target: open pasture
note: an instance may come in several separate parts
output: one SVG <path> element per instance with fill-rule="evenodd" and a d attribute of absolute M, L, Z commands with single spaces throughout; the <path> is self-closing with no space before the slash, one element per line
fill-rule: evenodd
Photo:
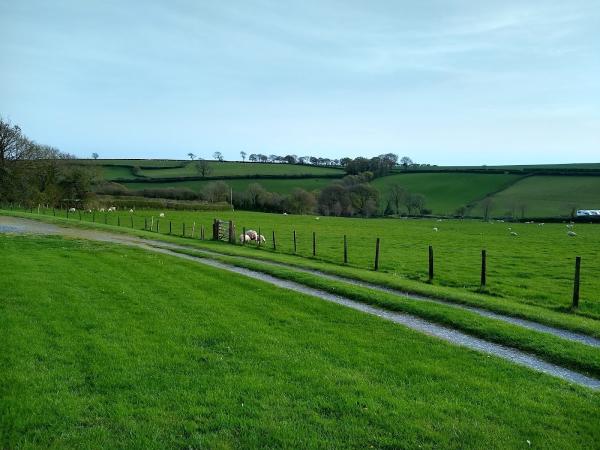
<path fill-rule="evenodd" d="M 0 399 L 0 446 L 8 448 L 30 447 L 80 448 L 82 442 L 94 448 L 244 448 L 389 447 L 498 448 L 536 446 L 548 448 L 586 448 L 598 441 L 598 394 L 488 356 L 456 347 L 385 321 L 317 299 L 176 258 L 113 245 L 46 237 L 0 235 L 0 250 L 6 263 L 0 287 L 5 294 L 0 306 L 3 325 L 0 329 L 0 375 L 3 380 Z"/>
<path fill-rule="evenodd" d="M 434 254 L 434 285 L 446 286 L 468 291 L 480 291 L 481 250 L 487 251 L 487 283 L 485 292 L 496 297 L 502 297 L 556 311 L 567 311 L 571 305 L 575 256 L 582 256 L 581 285 L 581 301 L 577 314 L 600 319 L 600 261 L 597 256 L 600 245 L 600 226 L 588 224 L 576 224 L 573 229 L 577 236 L 567 236 L 568 229 L 564 223 L 542 225 L 493 221 L 488 223 L 472 220 L 393 219 L 362 219 L 287 215 L 246 212 L 199 212 L 139 210 L 132 214 L 126 211 L 95 214 L 96 222 L 126 225 L 142 230 L 146 217 L 148 225 L 152 222 L 156 231 L 157 219 L 160 233 L 169 234 L 169 224 L 173 234 L 181 235 L 184 223 L 189 237 L 195 222 L 195 240 L 199 237 L 200 226 L 205 226 L 207 240 L 211 237 L 211 225 L 214 217 L 235 221 L 238 236 L 244 228 L 258 230 L 267 238 L 267 243 L 258 250 L 266 254 L 272 251 L 272 232 L 276 235 L 277 253 L 293 253 L 293 230 L 297 237 L 297 255 L 312 259 L 312 232 L 316 237 L 316 258 L 343 265 L 343 236 L 347 235 L 348 251 L 348 265 L 368 269 L 373 269 L 376 237 L 381 238 L 379 270 L 393 276 L 428 282 L 428 246 L 432 245 Z M 92 213 L 83 213 L 82 220 L 92 221 Z M 71 218 L 78 219 L 78 214 L 71 214 Z M 159 219 L 161 211 L 166 215 Z"/>

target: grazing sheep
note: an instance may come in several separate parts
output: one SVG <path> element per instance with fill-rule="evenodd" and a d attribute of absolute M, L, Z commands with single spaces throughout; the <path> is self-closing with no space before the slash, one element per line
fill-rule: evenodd
<path fill-rule="evenodd" d="M 317 220 L 318 220 L 321 218 L 319 217 L 314 218 Z"/>
<path fill-rule="evenodd" d="M 573 231 L 569 231 L 568 230 L 567 235 L 573 237 L 578 235 Z"/>
<path fill-rule="evenodd" d="M 132 213 L 135 211 L 132 209 L 130 209 L 129 212 Z"/>
<path fill-rule="evenodd" d="M 159 215 L 160 218 L 161 216 L 161 218 L 165 216 L 165 214 L 161 212 Z"/>
<path fill-rule="evenodd" d="M 256 231 L 252 230 L 247 230 L 246 233 L 247 236 L 253 241 L 257 240 L 258 234 Z"/>
<path fill-rule="evenodd" d="M 433 230 L 434 232 L 438 232 L 439 231 L 437 227 L 434 227 Z"/>
<path fill-rule="evenodd" d="M 240 234 L 239 238 L 240 242 L 244 243 L 247 242 L 251 241 L 250 237 L 246 234 L 247 235 L 241 234 Z"/>
<path fill-rule="evenodd" d="M 265 237 L 262 235 L 258 235 L 257 237 L 257 241 L 259 238 L 261 243 L 265 243 L 266 241 Z"/>
<path fill-rule="evenodd" d="M 568 224 L 565 226 L 569 229 L 572 229 L 573 228 L 573 224 Z"/>
<path fill-rule="evenodd" d="M 74 208 L 69 208 L 69 212 L 76 212 L 76 209 Z"/>
<path fill-rule="evenodd" d="M 99 212 L 105 212 L 105 208 L 101 208 L 100 207 Z"/>
<path fill-rule="evenodd" d="M 116 211 L 116 207 L 113 206 L 108 208 L 108 212 L 112 212 Z"/>
<path fill-rule="evenodd" d="M 283 215 L 287 215 L 286 211 L 285 213 L 284 211 Z"/>
<path fill-rule="evenodd" d="M 513 231 L 509 234 L 513 236 L 518 236 L 518 233 L 517 233 Z"/>

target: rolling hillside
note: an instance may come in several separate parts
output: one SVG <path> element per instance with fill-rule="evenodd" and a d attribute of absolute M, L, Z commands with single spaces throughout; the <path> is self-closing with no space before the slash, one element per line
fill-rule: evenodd
<path fill-rule="evenodd" d="M 520 175 L 489 174 L 452 173 L 406 173 L 383 177 L 375 180 L 372 184 L 382 193 L 382 208 L 384 208 L 387 198 L 387 193 L 393 185 L 399 185 L 410 192 L 423 194 L 427 198 L 426 207 L 432 210 L 433 214 L 452 214 L 460 207 L 476 201 L 491 193 L 499 191 L 505 188 L 520 179 Z"/>
<path fill-rule="evenodd" d="M 487 197 L 492 197 L 492 216 L 497 217 L 513 216 L 530 218 L 539 217 L 569 217 L 573 208 L 584 209 L 600 208 L 600 177 L 583 174 L 577 171 L 599 168 L 599 164 L 566 164 L 562 165 L 506 166 L 487 167 L 496 171 L 490 173 L 480 172 L 483 167 L 434 167 L 427 171 L 418 169 L 405 172 L 396 171 L 390 175 L 375 179 L 372 183 L 381 193 L 381 211 L 385 208 L 391 187 L 398 184 L 410 192 L 423 194 L 426 198 L 426 208 L 439 215 L 453 215 L 459 207 L 472 206 L 468 214 L 476 217 L 484 215 L 480 202 Z M 346 174 L 341 168 L 288 164 L 225 162 L 209 161 L 210 173 L 202 180 L 194 162 L 185 160 L 78 160 L 77 163 L 101 166 L 104 179 L 118 182 L 131 190 L 181 188 L 187 188 L 199 193 L 209 183 L 220 179 L 227 183 L 235 192 L 244 192 L 251 183 L 258 183 L 269 191 L 287 195 L 296 187 L 311 191 L 318 191 Z M 542 169 L 573 171 L 573 176 L 543 175 L 531 175 Z M 498 169 L 506 169 L 506 173 L 499 173 Z"/>
<path fill-rule="evenodd" d="M 532 176 L 521 179 L 506 189 L 492 196 L 492 216 L 508 216 L 514 211 L 519 218 L 523 209 L 527 218 L 560 216 L 569 218 L 573 209 L 600 209 L 600 177 L 584 176 Z M 482 215 L 481 203 L 473 210 L 473 214 Z"/>

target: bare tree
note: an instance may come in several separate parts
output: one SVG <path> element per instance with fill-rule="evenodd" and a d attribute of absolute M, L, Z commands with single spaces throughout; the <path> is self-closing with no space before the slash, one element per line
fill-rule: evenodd
<path fill-rule="evenodd" d="M 95 161 L 96 160 L 99 158 L 99 154 L 97 152 L 93 152 L 95 153 L 92 153 L 92 157 Z"/>
<path fill-rule="evenodd" d="M 197 156 L 195 154 L 190 152 L 190 153 L 187 154 L 190 159 L 193 160 L 195 160 L 193 159 Z"/>
<path fill-rule="evenodd" d="M 481 203 L 483 210 L 483 217 L 485 221 L 488 221 L 493 207 L 493 199 L 490 197 L 486 197 Z"/>
<path fill-rule="evenodd" d="M 400 214 L 400 205 L 404 203 L 406 198 L 409 192 L 399 184 L 395 184 L 391 186 L 389 193 L 389 199 L 394 206 L 396 214 Z"/>
<path fill-rule="evenodd" d="M 208 176 L 211 172 L 211 168 L 209 162 L 203 159 L 199 159 L 195 164 L 196 164 L 196 168 L 197 172 L 201 174 L 202 178 Z"/>
<path fill-rule="evenodd" d="M 217 151 L 213 153 L 213 158 L 221 162 L 225 159 L 224 158 L 221 152 Z"/>
<path fill-rule="evenodd" d="M 241 151 L 240 154 L 241 157 L 243 161 L 244 163 L 247 155 L 247 153 L 245 151 Z"/>

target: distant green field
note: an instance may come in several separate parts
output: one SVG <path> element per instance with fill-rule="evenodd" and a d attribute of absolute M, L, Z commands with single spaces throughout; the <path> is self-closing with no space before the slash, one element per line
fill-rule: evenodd
<path fill-rule="evenodd" d="M 99 165 L 103 166 L 114 165 L 118 165 L 134 167 L 134 166 L 153 167 L 176 167 L 190 161 L 184 160 L 176 160 L 154 159 L 100 159 L 96 160 L 90 159 L 78 159 L 75 161 L 79 164 Z"/>
<path fill-rule="evenodd" d="M 256 163 L 222 162 L 210 161 L 209 166 L 211 170 L 210 177 L 231 176 L 272 175 L 280 176 L 295 175 L 313 175 L 338 174 L 343 176 L 343 170 L 335 168 L 319 167 L 308 165 L 284 164 Z M 155 178 L 190 176 L 198 176 L 199 174 L 194 163 L 188 162 L 184 167 L 178 168 L 156 169 L 147 169 L 140 172 L 143 176 Z"/>
<path fill-rule="evenodd" d="M 124 179 L 126 178 L 131 179 L 135 178 L 131 171 L 130 167 L 119 166 L 113 165 L 108 165 L 104 166 L 101 166 L 102 176 L 107 180 L 111 181 L 117 179 Z"/>
<path fill-rule="evenodd" d="M 269 191 L 284 194 L 289 194 L 295 187 L 300 188 L 310 191 L 321 189 L 331 183 L 334 179 L 322 178 L 301 178 L 297 179 L 228 179 L 222 180 L 236 192 L 241 192 L 247 189 L 250 184 L 257 183 Z M 182 181 L 159 183 L 121 182 L 121 184 L 133 190 L 146 189 L 188 188 L 196 192 L 200 192 L 206 184 L 216 181 L 214 180 L 200 181 Z"/>
<path fill-rule="evenodd" d="M 0 281 L 2 326 L 0 330 L 0 448 L 220 448 L 417 448 L 496 449 L 537 447 L 554 448 L 592 448 L 600 438 L 599 394 L 490 356 L 458 347 L 363 313 L 237 275 L 168 256 L 113 245 L 49 237 L 0 235 L 0 249 L 5 267 Z"/>
<path fill-rule="evenodd" d="M 419 193 L 425 195 L 427 208 L 432 209 L 433 214 L 453 214 L 457 208 L 480 199 L 490 193 L 495 192 L 513 183 L 519 179 L 520 175 L 492 174 L 445 173 L 407 173 L 405 174 L 391 175 L 374 180 L 372 184 L 381 192 L 382 196 L 381 206 L 385 208 L 389 190 L 393 185 L 398 184 L 413 193 Z"/>
<path fill-rule="evenodd" d="M 522 205 L 525 211 L 525 217 L 547 217 L 558 216 L 569 217 L 573 208 L 580 209 L 600 209 L 600 177 L 586 176 L 532 176 L 521 180 L 504 190 L 493 196 L 492 216 L 508 215 L 514 210 L 519 217 L 521 213 Z M 472 213 L 482 215 L 482 208 L 478 206 Z"/>

